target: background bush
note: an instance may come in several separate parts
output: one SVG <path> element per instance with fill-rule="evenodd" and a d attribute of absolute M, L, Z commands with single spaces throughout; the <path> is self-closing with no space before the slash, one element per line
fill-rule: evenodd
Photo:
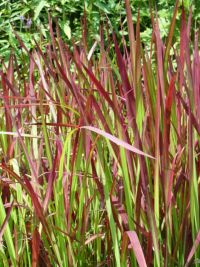
<path fill-rule="evenodd" d="M 29 49 L 34 46 L 33 36 L 38 42 L 43 36 L 44 42 L 48 39 L 49 32 L 48 29 L 48 11 L 52 17 L 57 18 L 62 31 L 62 36 L 66 42 L 73 37 L 76 43 L 80 41 L 82 34 L 81 27 L 84 15 L 84 8 L 87 19 L 87 27 L 89 39 L 88 42 L 89 46 L 92 45 L 93 40 L 98 37 L 99 23 L 109 18 L 110 21 L 118 37 L 122 36 L 121 28 L 123 25 L 123 35 L 127 35 L 124 1 L 112 0 L 103 0 L 99 1 L 91 0 L 73 0 L 75 1 L 67 0 L 17 0 L 13 1 L 6 0 L 1 2 L 0 7 L 0 55 L 7 61 L 12 47 L 17 52 L 18 48 L 18 44 L 13 33 L 13 28 L 19 34 Z M 165 1 L 165 0 L 150 1 L 146 0 L 142 1 L 138 0 L 130 0 L 132 8 L 133 20 L 136 23 L 138 9 L 140 9 L 141 23 L 141 37 L 143 42 L 148 43 L 151 37 L 150 17 L 149 4 L 158 11 L 161 33 L 162 37 L 166 36 L 174 6 L 174 0 Z M 200 7 L 197 1 L 185 0 L 184 5 L 188 13 L 190 5 L 193 5 L 193 21 L 196 22 L 200 15 Z M 175 33 L 176 39 L 179 36 L 178 25 Z"/>

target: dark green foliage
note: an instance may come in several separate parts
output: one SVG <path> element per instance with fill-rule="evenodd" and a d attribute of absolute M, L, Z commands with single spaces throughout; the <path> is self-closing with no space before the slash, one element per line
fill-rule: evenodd
<path fill-rule="evenodd" d="M 16 54 L 19 48 L 12 30 L 17 32 L 23 40 L 27 47 L 30 49 L 35 46 L 34 39 L 39 40 L 42 35 L 44 44 L 49 36 L 48 21 L 48 11 L 53 19 L 57 19 L 62 31 L 62 38 L 69 43 L 69 39 L 73 38 L 76 42 L 80 42 L 82 35 L 82 25 L 84 25 L 84 11 L 87 18 L 87 25 L 85 25 L 89 37 L 88 44 L 90 48 L 95 39 L 99 39 L 99 27 L 100 23 L 107 24 L 107 28 L 111 31 L 111 24 L 115 31 L 119 41 L 123 33 L 128 43 L 126 20 L 126 14 L 124 5 L 124 1 L 110 0 L 103 0 L 99 1 L 91 0 L 74 0 L 76 1 L 66 0 L 22 0 L 10 1 L 6 0 L 1 2 L 0 7 L 0 56 L 7 60 L 12 47 Z M 140 10 L 140 19 L 141 39 L 146 44 L 150 43 L 151 33 L 151 28 L 150 5 L 154 11 L 157 10 L 160 24 L 161 36 L 164 38 L 167 34 L 174 6 L 174 1 L 154 0 L 149 1 L 131 0 L 132 16 L 133 22 L 136 23 L 138 10 Z M 194 16 L 193 14 L 194 23 L 200 17 L 200 8 L 197 1 L 185 0 L 184 5 L 187 13 L 191 4 L 193 4 Z M 179 37 L 178 26 L 175 30 L 175 38 Z"/>

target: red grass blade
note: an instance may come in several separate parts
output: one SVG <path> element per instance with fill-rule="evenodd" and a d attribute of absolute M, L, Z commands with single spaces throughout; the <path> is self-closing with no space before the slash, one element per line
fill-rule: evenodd
<path fill-rule="evenodd" d="M 128 238 L 130 242 L 130 245 L 136 257 L 139 267 L 147 267 L 147 266 L 143 251 L 141 246 L 136 232 L 134 231 L 128 231 L 124 233 L 123 238 L 122 244 L 124 245 L 127 241 L 125 240 Z M 126 247 L 122 247 L 122 250 L 126 249 L 124 248 Z"/>
<path fill-rule="evenodd" d="M 132 75 L 134 78 L 135 70 L 135 50 L 136 50 L 134 29 L 133 25 L 132 14 L 131 9 L 130 2 L 129 0 L 125 0 L 126 14 L 127 18 L 128 30 L 130 45 L 131 64 L 132 66 Z"/>
<path fill-rule="evenodd" d="M 40 235 L 37 229 L 38 228 L 35 228 L 32 235 L 32 267 L 37 267 L 38 265 L 40 250 Z"/>
<path fill-rule="evenodd" d="M 165 105 L 164 123 L 164 136 L 163 141 L 164 139 L 164 145 L 165 159 L 167 162 L 168 158 L 168 151 L 170 143 L 170 119 L 171 113 L 172 103 L 175 87 L 175 83 L 176 75 L 174 75 L 171 80 L 170 83 L 166 100 Z M 166 168 L 168 167 L 166 166 L 165 166 Z"/>
<path fill-rule="evenodd" d="M 175 24 L 177 16 L 178 9 L 179 5 L 179 0 L 176 0 L 175 4 L 174 11 L 170 27 L 168 37 L 167 39 L 165 52 L 164 59 L 164 66 L 165 74 L 167 75 L 168 60 L 169 58 L 170 50 L 172 46 L 172 39 L 174 34 Z M 167 78 L 165 75 L 165 83 L 167 82 Z"/>
<path fill-rule="evenodd" d="M 191 260 L 200 242 L 200 231 L 199 231 L 196 238 L 191 250 L 187 258 L 187 260 L 185 266 L 186 267 L 188 267 Z"/>
<path fill-rule="evenodd" d="M 118 145 L 123 147 L 128 150 L 137 154 L 140 155 L 154 159 L 156 159 L 152 156 L 147 154 L 125 142 L 114 136 L 99 129 L 95 127 L 89 126 L 83 126 L 79 128 L 90 130 L 108 139 Z"/>

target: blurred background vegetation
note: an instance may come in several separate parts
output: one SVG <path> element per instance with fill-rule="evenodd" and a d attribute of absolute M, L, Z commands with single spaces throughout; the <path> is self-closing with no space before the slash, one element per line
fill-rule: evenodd
<path fill-rule="evenodd" d="M 99 39 L 99 28 L 100 22 L 105 23 L 109 20 L 109 29 L 111 33 L 110 22 L 119 39 L 122 34 L 126 37 L 127 33 L 124 0 L 101 0 L 99 1 L 93 0 L 22 0 L 2 0 L 0 4 L 0 57 L 7 61 L 12 50 L 17 54 L 19 49 L 19 45 L 12 30 L 15 30 L 20 36 L 29 49 L 33 48 L 35 44 L 33 40 L 39 41 L 48 42 L 49 33 L 48 20 L 48 11 L 53 19 L 57 19 L 61 29 L 62 36 L 66 42 L 71 43 L 72 37 L 75 42 L 80 42 L 82 37 L 82 25 L 85 11 L 87 22 L 88 46 L 91 46 L 95 39 Z M 174 6 L 174 0 L 130 0 L 132 8 L 133 22 L 136 22 L 137 18 L 138 9 L 140 10 L 141 24 L 141 37 L 143 42 L 147 45 L 150 43 L 151 35 L 150 6 L 158 12 L 161 34 L 163 39 L 167 34 Z M 193 26 L 198 27 L 197 22 L 200 15 L 200 5 L 199 1 L 185 0 L 183 1 L 186 12 L 189 12 L 190 6 L 192 6 L 193 12 Z M 179 39 L 179 21 L 175 33 L 175 38 Z M 182 4 L 182 0 L 180 0 L 180 7 Z M 178 19 L 180 18 L 180 13 Z"/>

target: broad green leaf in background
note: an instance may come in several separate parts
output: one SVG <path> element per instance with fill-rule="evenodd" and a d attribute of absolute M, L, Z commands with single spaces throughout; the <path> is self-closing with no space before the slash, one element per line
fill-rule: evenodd
<path fill-rule="evenodd" d="M 69 40 L 70 38 L 71 40 L 71 29 L 68 23 L 65 23 L 63 29 L 65 33 Z"/>
<path fill-rule="evenodd" d="M 47 2 L 44 0 L 40 1 L 39 2 L 36 8 L 35 9 L 35 10 L 34 14 L 35 12 L 34 19 L 35 20 L 36 20 L 40 14 L 40 13 L 45 6 L 49 7 L 47 6 L 49 6 Z"/>

